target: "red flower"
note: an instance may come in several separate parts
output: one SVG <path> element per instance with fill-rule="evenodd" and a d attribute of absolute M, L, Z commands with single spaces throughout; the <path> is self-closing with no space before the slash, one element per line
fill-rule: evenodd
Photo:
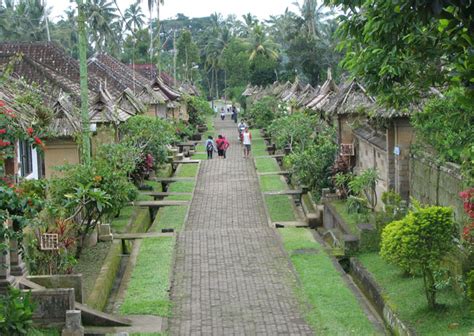
<path fill-rule="evenodd" d="M 30 127 L 27 129 L 27 132 L 31 137 L 34 131 L 32 127 Z"/>
<path fill-rule="evenodd" d="M 0 129 L 0 134 L 6 134 L 7 130 L 6 132 L 6 129 Z"/>
<path fill-rule="evenodd" d="M 5 102 L 1 100 L 0 101 L 0 107 L 1 107 L 5 106 Z"/>
<path fill-rule="evenodd" d="M 36 136 L 35 135 L 34 140 L 37 145 L 41 145 L 43 144 L 40 138 Z"/>

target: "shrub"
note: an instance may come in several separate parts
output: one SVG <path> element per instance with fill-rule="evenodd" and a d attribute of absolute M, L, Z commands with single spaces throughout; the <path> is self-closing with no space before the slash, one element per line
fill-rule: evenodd
<path fill-rule="evenodd" d="M 364 171 L 358 175 L 353 177 L 348 183 L 349 189 L 352 194 L 360 197 L 365 197 L 369 208 L 374 211 L 377 203 L 376 184 L 379 178 L 378 173 L 376 169 L 369 168 Z"/>
<path fill-rule="evenodd" d="M 286 164 L 290 165 L 292 173 L 296 178 L 299 183 L 306 185 L 311 189 L 313 194 L 316 198 L 320 197 L 322 189 L 331 185 L 331 169 L 337 150 L 337 146 L 334 140 L 334 129 L 327 129 L 316 135 L 314 141 L 303 150 L 299 150 L 286 157 Z"/>
<path fill-rule="evenodd" d="M 121 136 L 121 142 L 128 146 L 140 149 L 142 153 L 142 158 L 145 159 L 146 154 L 151 154 L 157 163 L 161 164 L 165 162 L 167 157 L 168 152 L 166 146 L 175 141 L 175 133 L 172 124 L 165 120 L 147 116 L 133 116 L 120 126 Z"/>
<path fill-rule="evenodd" d="M 266 96 L 252 105 L 245 113 L 243 117 L 254 127 L 261 128 L 268 127 L 275 118 L 286 111 L 285 105 L 283 105 L 276 99 L 274 97 Z"/>
<path fill-rule="evenodd" d="M 424 208 L 418 206 L 403 219 L 390 223 L 385 228 L 382 233 L 381 256 L 388 261 L 396 264 L 406 270 L 421 272 L 424 282 L 425 294 L 430 308 L 436 307 L 436 293 L 435 272 L 440 271 L 440 265 L 443 259 L 450 251 L 454 247 L 453 236 L 454 236 L 455 224 L 452 217 L 453 212 L 451 208 L 434 206 Z"/>
<path fill-rule="evenodd" d="M 289 146 L 292 151 L 298 149 L 304 150 L 307 145 L 312 142 L 312 139 L 314 135 L 316 123 L 316 117 L 308 115 L 304 113 L 294 113 L 294 114 L 274 119 L 268 127 L 268 130 L 274 139 L 277 147 L 281 149 Z"/>
<path fill-rule="evenodd" d="M 32 328 L 32 320 L 34 309 L 34 305 L 31 300 L 31 294 L 28 292 L 26 293 L 11 287 L 5 295 L 0 295 L 0 335 L 26 335 Z"/>
<path fill-rule="evenodd" d="M 205 115 L 212 115 L 213 113 L 212 109 L 207 101 L 200 97 L 196 96 L 186 96 L 185 99 L 187 105 L 189 117 L 189 123 L 194 126 L 200 125 L 205 123 Z"/>
<path fill-rule="evenodd" d="M 474 270 L 471 270 L 467 275 L 467 294 L 470 301 L 472 302 L 473 308 L 474 310 Z"/>

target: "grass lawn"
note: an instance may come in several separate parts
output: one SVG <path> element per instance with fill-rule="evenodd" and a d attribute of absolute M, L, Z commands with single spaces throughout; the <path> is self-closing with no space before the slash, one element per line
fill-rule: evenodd
<path fill-rule="evenodd" d="M 470 313 L 469 304 L 461 302 L 459 295 L 448 290 L 439 292 L 437 296 L 437 302 L 444 306 L 436 311 L 430 311 L 427 307 L 427 301 L 425 297 L 423 286 L 423 281 L 421 277 L 408 277 L 404 276 L 398 267 L 388 264 L 376 253 L 369 253 L 358 256 L 363 265 L 370 271 L 380 286 L 384 289 L 385 293 L 384 297 L 388 300 L 389 305 L 398 313 L 401 320 L 411 325 L 419 335 L 467 335 L 471 332 L 474 332 L 474 314 Z M 448 328 L 456 323 L 459 325 L 455 328 Z"/>
<path fill-rule="evenodd" d="M 314 240 L 309 230 L 298 228 L 287 228 L 278 230 L 283 239 L 284 246 L 290 255 L 291 260 L 301 281 L 300 286 L 296 290 L 303 307 L 309 303 L 311 307 L 307 309 L 306 318 L 317 335 L 374 335 L 379 334 L 366 316 L 352 292 L 346 285 L 338 271 L 334 267 L 330 258 L 319 243 Z M 310 249 L 307 253 L 303 253 L 305 249 Z"/>
<path fill-rule="evenodd" d="M 100 242 L 95 246 L 84 249 L 80 258 L 74 268 L 73 272 L 76 274 L 82 274 L 83 290 L 83 297 L 86 299 L 94 287 L 95 282 L 99 274 L 105 259 L 111 246 L 111 242 Z"/>
<path fill-rule="evenodd" d="M 112 220 L 111 225 L 112 231 L 118 233 L 123 233 L 130 220 L 132 216 L 135 212 L 135 208 L 132 206 L 126 206 L 120 211 L 120 215 Z"/>
<path fill-rule="evenodd" d="M 193 181 L 182 181 L 178 182 L 175 182 L 170 184 L 168 190 L 170 192 L 181 192 L 192 193 L 194 189 L 196 183 Z"/>
<path fill-rule="evenodd" d="M 207 158 L 207 154 L 203 153 L 200 153 L 192 155 L 191 159 L 196 160 L 206 160 Z M 217 156 L 217 153 L 216 154 Z"/>
<path fill-rule="evenodd" d="M 267 205 L 270 216 L 272 222 L 281 221 L 297 221 L 293 210 L 292 201 L 287 195 L 269 195 L 264 197 Z"/>
<path fill-rule="evenodd" d="M 367 216 L 360 214 L 352 214 L 347 212 L 346 207 L 346 201 L 340 200 L 330 202 L 342 218 L 348 225 L 348 226 L 354 235 L 359 235 L 360 231 L 356 225 L 363 223 L 367 223 L 369 220 L 368 216 L 370 216 L 370 214 Z"/>
<path fill-rule="evenodd" d="M 180 164 L 178 168 L 175 175 L 177 177 L 195 177 L 197 174 L 199 165 L 197 164 Z"/>
<path fill-rule="evenodd" d="M 160 238 L 150 238 L 144 239 L 141 245 L 138 258 L 129 283 L 125 299 L 120 309 L 120 314 L 131 315 L 138 314 L 149 315 L 153 315 L 165 317 L 169 317 L 171 312 L 171 302 L 168 293 L 170 278 L 173 250 L 175 243 L 175 238 L 162 237 Z"/>
<path fill-rule="evenodd" d="M 28 330 L 27 336 L 60 336 L 61 334 L 61 330 L 57 329 L 51 329 L 47 328 L 49 329 L 33 329 L 29 331 Z"/>
<path fill-rule="evenodd" d="M 255 158 L 256 166 L 257 171 L 261 173 L 266 172 L 275 172 L 280 171 L 280 168 L 276 160 L 272 158 Z"/>
<path fill-rule="evenodd" d="M 152 227 L 150 228 L 149 232 L 157 232 L 163 229 L 173 229 L 176 231 L 181 231 L 182 227 L 183 227 L 188 207 L 186 206 L 178 206 L 176 207 L 165 207 L 159 210 Z"/>
<path fill-rule="evenodd" d="M 269 175 L 267 176 L 260 176 L 260 186 L 263 192 L 276 191 L 280 191 L 288 189 L 287 185 L 286 184 L 279 175 Z"/>
<path fill-rule="evenodd" d="M 252 149 L 251 147 L 252 155 L 255 156 L 262 156 L 269 155 L 265 141 L 262 139 L 254 139 L 253 136 L 253 132 L 252 134 Z"/>

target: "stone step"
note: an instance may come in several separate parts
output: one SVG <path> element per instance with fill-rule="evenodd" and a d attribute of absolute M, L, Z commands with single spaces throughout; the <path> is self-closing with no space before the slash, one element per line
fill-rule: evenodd
<path fill-rule="evenodd" d="M 288 222 L 283 221 L 279 221 L 277 222 L 273 222 L 272 225 L 277 228 L 295 227 L 300 228 L 308 227 L 308 225 L 306 222 L 294 221 L 286 221 Z"/>
<path fill-rule="evenodd" d="M 291 173 L 288 171 L 276 171 L 274 172 L 266 172 L 258 173 L 259 176 L 263 176 L 280 175 L 288 175 Z"/>
<path fill-rule="evenodd" d="M 137 239 L 154 238 L 167 237 L 171 237 L 175 236 L 175 234 L 171 232 L 167 233 L 155 232 L 151 232 L 153 233 L 135 233 L 115 234 L 113 235 L 113 239 L 118 240 L 133 240 Z"/>
<path fill-rule="evenodd" d="M 130 205 L 135 206 L 143 207 L 156 208 L 172 206 L 182 206 L 189 205 L 189 201 L 134 201 L 136 202 L 131 202 Z"/>

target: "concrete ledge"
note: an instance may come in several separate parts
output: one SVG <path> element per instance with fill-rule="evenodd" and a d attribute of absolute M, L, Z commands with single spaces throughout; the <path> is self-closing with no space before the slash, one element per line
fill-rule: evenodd
<path fill-rule="evenodd" d="M 399 319 L 397 315 L 385 301 L 386 296 L 382 289 L 375 280 L 358 259 L 354 257 L 350 259 L 350 274 L 364 293 L 370 300 L 375 308 L 382 317 L 386 325 L 394 335 L 407 336 L 412 336 L 416 335 L 415 331 Z"/>
<path fill-rule="evenodd" d="M 111 290 L 120 265 L 122 250 L 122 245 L 120 241 L 114 241 L 112 244 L 103 264 L 95 283 L 94 287 L 86 300 L 86 304 L 91 308 L 102 311 L 106 305 Z"/>
<path fill-rule="evenodd" d="M 36 289 L 31 291 L 31 296 L 33 301 L 37 305 L 33 315 L 33 323 L 38 326 L 64 325 L 66 317 L 66 311 L 75 309 L 74 289 L 71 288 L 63 289 Z"/>
<path fill-rule="evenodd" d="M 83 301 L 83 293 L 82 274 L 71 274 L 67 275 L 47 275 L 27 276 L 27 279 L 36 284 L 40 286 L 44 287 L 48 289 L 67 288 L 73 288 L 75 295 L 75 301 L 82 303 Z"/>

